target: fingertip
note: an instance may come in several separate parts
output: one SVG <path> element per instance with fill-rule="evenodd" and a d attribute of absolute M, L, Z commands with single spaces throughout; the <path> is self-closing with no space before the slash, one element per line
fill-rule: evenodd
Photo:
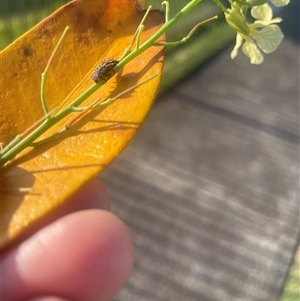
<path fill-rule="evenodd" d="M 124 284 L 130 273 L 133 262 L 133 245 L 131 236 L 125 224 L 110 212 L 98 210 L 85 210 L 87 211 L 76 212 L 58 220 L 38 232 L 19 246 L 10 259 L 10 264 L 5 264 L 5 270 L 10 269 L 9 276 L 6 280 L 18 286 L 18 291 L 15 290 L 9 294 L 21 294 L 21 300 L 47 295 L 62 296 L 70 300 L 98 301 L 111 299 Z M 10 300 L 19 300 L 11 296 Z"/>

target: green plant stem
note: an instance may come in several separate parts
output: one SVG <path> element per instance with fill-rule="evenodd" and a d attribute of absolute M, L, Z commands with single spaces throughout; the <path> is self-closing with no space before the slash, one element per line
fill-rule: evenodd
<path fill-rule="evenodd" d="M 225 13 L 227 12 L 227 8 L 225 7 L 221 1 L 217 0 L 213 0 L 213 2 L 215 2 L 218 7 Z"/>
<path fill-rule="evenodd" d="M 117 66 L 113 69 L 117 72 L 122 68 L 128 63 L 140 54 L 150 47 L 154 45 L 157 40 L 172 27 L 172 26 L 188 12 L 198 4 L 204 0 L 194 0 L 190 2 L 183 8 L 170 20 L 166 23 L 150 38 L 146 41 L 137 49 L 133 51 L 127 56 L 119 62 Z"/>
<path fill-rule="evenodd" d="M 56 133 L 51 136 L 44 139 L 40 141 L 36 142 L 33 143 L 32 146 L 37 146 L 43 144 L 43 143 L 51 141 L 57 137 L 64 132 L 70 129 L 71 125 L 72 125 L 83 116 L 86 112 L 97 109 L 103 109 L 108 106 L 127 93 L 150 81 L 159 74 L 155 74 L 147 79 L 141 83 L 139 83 L 121 92 L 114 97 L 106 99 L 106 100 L 98 104 L 99 100 L 100 99 L 97 99 L 90 105 L 86 107 L 82 108 L 72 108 L 73 112 L 81 112 L 71 120 L 70 123 L 65 126 L 60 130 Z"/>
<path fill-rule="evenodd" d="M 55 115 L 48 118 L 27 136 L 6 152 L 0 157 L 0 166 L 2 166 L 10 160 L 12 159 L 19 153 L 26 148 L 31 146 L 33 142 L 53 126 L 64 118 L 71 113 L 74 112 L 73 107 L 77 107 L 81 104 L 90 96 L 101 87 L 103 83 L 99 82 L 98 84 L 94 84 L 83 93 L 65 108 L 63 109 Z M 183 8 L 171 19 L 166 23 L 151 37 L 141 45 L 135 49 L 120 61 L 114 69 L 115 72 L 119 71 L 123 67 L 139 55 L 152 46 L 154 46 L 156 41 L 171 27 L 188 12 L 192 9 L 203 0 L 192 0 Z M 60 43 L 59 41 L 57 47 L 59 47 Z M 215 2 L 218 0 L 214 0 Z"/>
<path fill-rule="evenodd" d="M 77 107 L 85 100 L 90 96 L 99 88 L 97 84 L 95 84 L 89 88 L 70 104 L 65 108 L 54 116 L 46 120 L 27 136 L 17 144 L 0 157 L 0 166 L 3 166 L 7 162 L 13 158 L 20 152 L 31 145 L 34 141 L 53 126 L 68 115 L 73 112 L 73 106 Z"/>

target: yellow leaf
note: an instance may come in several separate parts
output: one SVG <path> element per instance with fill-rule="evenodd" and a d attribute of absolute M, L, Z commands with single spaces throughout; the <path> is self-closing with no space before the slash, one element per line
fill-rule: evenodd
<path fill-rule="evenodd" d="M 85 106 L 97 99 L 105 100 L 157 74 L 152 80 L 126 94 L 104 110 L 97 110 L 89 112 L 65 133 L 52 141 L 37 147 L 24 150 L 10 163 L 1 169 L 1 246 L 5 247 L 18 236 L 38 225 L 41 220 L 53 212 L 87 181 L 98 174 L 116 158 L 134 135 L 148 112 L 156 95 L 162 71 L 164 53 L 162 47 L 151 47 L 123 68 L 103 86 L 87 99 Z M 144 1 L 126 0 L 75 0 L 64 6 L 40 23 L 1 52 L 1 96 L 0 111 L 1 143 L 6 144 L 33 124 L 44 115 L 40 99 L 41 75 L 55 46 L 66 26 L 71 27 L 49 67 L 45 95 L 49 110 L 71 102 L 94 83 L 90 77 L 96 68 L 104 59 L 111 58 L 119 59 L 129 44 L 144 14 L 140 9 Z M 162 13 L 158 11 L 151 11 L 145 22 L 145 29 L 141 36 L 141 42 L 145 41 L 157 31 L 164 21 Z M 45 134 L 43 139 L 55 133 L 66 125 L 74 116 L 61 121 Z M 21 192 L 22 187 L 30 189 L 28 193 Z"/>

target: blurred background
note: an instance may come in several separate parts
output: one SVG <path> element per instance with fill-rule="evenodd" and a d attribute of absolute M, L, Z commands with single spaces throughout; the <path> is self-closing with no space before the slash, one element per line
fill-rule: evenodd
<path fill-rule="evenodd" d="M 276 52 L 266 56 L 263 65 L 254 66 L 241 54 L 234 60 L 230 60 L 230 52 L 234 44 L 235 33 L 227 26 L 222 18 L 199 29 L 190 42 L 184 45 L 168 49 L 161 90 L 153 109 L 135 139 L 123 153 L 100 177 L 108 187 L 112 200 L 113 211 L 125 221 L 132 231 L 136 249 L 136 260 L 132 276 L 121 292 L 115 297 L 113 301 L 167 301 L 266 300 L 299 301 L 299 259 L 296 255 L 299 242 L 299 0 L 291 0 L 290 5 L 274 12 L 285 20 L 280 26 L 285 35 L 285 39 Z M 69 0 L 1 0 L 0 43 L 1 50 L 23 33 Z M 168 41 L 180 40 L 197 22 L 220 12 L 212 1 L 206 0 L 168 33 Z M 171 14 L 175 13 L 189 1 L 170 0 Z M 161 0 L 146 2 L 159 9 Z"/>

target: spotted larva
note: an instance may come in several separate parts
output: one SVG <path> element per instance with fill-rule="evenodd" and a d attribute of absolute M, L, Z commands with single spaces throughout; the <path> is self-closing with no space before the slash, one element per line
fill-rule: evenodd
<path fill-rule="evenodd" d="M 99 80 L 103 80 L 106 81 L 111 77 L 113 70 L 113 69 L 119 62 L 118 60 L 112 58 L 102 61 L 102 62 L 96 69 L 92 75 L 92 78 L 96 84 Z"/>

